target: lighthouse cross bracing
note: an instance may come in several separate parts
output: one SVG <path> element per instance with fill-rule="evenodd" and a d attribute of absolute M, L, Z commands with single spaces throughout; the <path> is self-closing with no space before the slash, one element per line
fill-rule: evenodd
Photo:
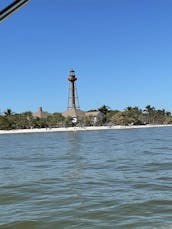
<path fill-rule="evenodd" d="M 73 69 L 71 69 L 69 75 L 68 79 L 69 83 L 68 98 L 68 102 L 67 111 L 62 114 L 65 117 L 71 117 L 76 120 L 77 120 L 78 117 L 82 117 L 85 116 L 85 112 L 81 110 L 80 109 L 79 99 L 78 96 L 76 84 L 77 78 Z"/>
<path fill-rule="evenodd" d="M 74 109 L 80 109 L 79 100 L 77 91 L 76 82 L 75 82 L 77 79 L 75 75 L 75 71 L 72 69 L 70 72 L 69 79 L 68 77 L 69 83 L 68 99 L 68 105 L 67 110 Z"/>

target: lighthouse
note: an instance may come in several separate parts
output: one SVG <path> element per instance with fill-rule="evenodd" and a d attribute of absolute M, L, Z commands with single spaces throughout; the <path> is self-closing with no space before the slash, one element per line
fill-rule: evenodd
<path fill-rule="evenodd" d="M 67 111 L 62 114 L 65 117 L 72 117 L 74 122 L 76 123 L 78 119 L 78 117 L 84 116 L 85 114 L 84 112 L 80 110 L 79 100 L 78 96 L 76 83 L 77 79 L 76 74 L 75 76 L 75 72 L 72 68 L 69 73 L 68 80 L 69 84 L 68 95 L 68 100 Z"/>
<path fill-rule="evenodd" d="M 75 76 L 75 72 L 72 68 L 69 73 L 68 81 L 69 81 L 68 99 L 68 108 L 67 108 L 68 110 L 72 109 L 77 110 L 75 109 L 80 109 L 78 96 L 77 91 L 76 83 L 77 79 L 76 74 Z"/>

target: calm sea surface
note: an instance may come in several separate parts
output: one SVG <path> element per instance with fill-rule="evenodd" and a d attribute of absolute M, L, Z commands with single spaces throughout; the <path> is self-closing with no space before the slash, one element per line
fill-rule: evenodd
<path fill-rule="evenodd" d="M 31 229 L 47 228 L 50 229 L 97 229 L 154 228 L 167 229 L 172 228 L 172 127 L 165 127 L 164 128 L 94 131 L 51 133 L 27 134 L 0 135 L 0 229 L 6 228 Z"/>

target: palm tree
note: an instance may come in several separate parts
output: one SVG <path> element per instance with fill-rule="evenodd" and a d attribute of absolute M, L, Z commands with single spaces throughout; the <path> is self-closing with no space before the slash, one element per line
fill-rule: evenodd
<path fill-rule="evenodd" d="M 150 107 L 152 106 L 148 105 L 146 106 L 144 111 L 146 112 L 148 118 L 147 121 L 149 123 L 154 123 L 154 120 L 155 110 L 156 112 L 155 107 Z"/>
<path fill-rule="evenodd" d="M 145 108 L 145 110 L 148 114 L 152 113 L 155 109 L 156 108 L 149 106 L 151 105 L 147 105 Z"/>
<path fill-rule="evenodd" d="M 98 109 L 98 110 L 104 114 L 105 115 L 110 111 L 110 107 L 109 107 L 105 105 L 104 105 L 102 106 Z"/>
<path fill-rule="evenodd" d="M 4 111 L 5 116 L 10 116 L 14 114 L 14 112 L 12 112 L 12 110 L 8 108 L 5 112 Z"/>
<path fill-rule="evenodd" d="M 168 117 L 171 116 L 171 112 L 166 111 L 165 115 Z"/>
<path fill-rule="evenodd" d="M 123 113 L 125 117 L 126 117 L 130 118 L 127 120 L 132 121 L 133 124 L 141 124 L 142 122 L 142 110 L 140 109 L 136 106 L 134 107 L 130 107 L 130 106 L 126 108 Z"/>

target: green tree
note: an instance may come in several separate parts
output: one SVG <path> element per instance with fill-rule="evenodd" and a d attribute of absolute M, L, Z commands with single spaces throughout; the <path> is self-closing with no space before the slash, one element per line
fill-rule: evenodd
<path fill-rule="evenodd" d="M 124 117 L 122 112 L 120 111 L 116 112 L 110 117 L 110 122 L 114 125 L 124 125 Z"/>
<path fill-rule="evenodd" d="M 154 123 L 155 113 L 155 107 L 150 107 L 152 106 L 148 105 L 146 106 L 144 111 L 146 112 L 146 122 L 148 123 L 152 123 L 153 124 Z"/>
<path fill-rule="evenodd" d="M 3 116 L 0 116 L 0 129 L 3 130 L 9 130 L 10 128 L 10 124 L 7 118 Z"/>
<path fill-rule="evenodd" d="M 53 113 L 53 114 L 48 116 L 47 119 L 47 123 L 48 127 L 52 127 L 50 128 L 57 127 L 62 127 L 64 125 L 64 121 L 65 119 L 62 115 L 61 113 Z"/>
<path fill-rule="evenodd" d="M 136 106 L 134 107 L 128 107 L 124 110 L 123 114 L 126 119 L 125 119 L 126 121 L 126 125 L 128 121 L 128 124 L 139 125 L 143 123 L 142 120 L 142 110 L 140 109 Z"/>
<path fill-rule="evenodd" d="M 9 116 L 14 114 L 14 112 L 12 112 L 12 110 L 8 108 L 5 112 L 4 111 L 5 116 Z"/>
<path fill-rule="evenodd" d="M 104 105 L 102 106 L 101 106 L 98 110 L 104 114 L 105 116 L 110 110 L 110 108 L 108 106 Z"/>

